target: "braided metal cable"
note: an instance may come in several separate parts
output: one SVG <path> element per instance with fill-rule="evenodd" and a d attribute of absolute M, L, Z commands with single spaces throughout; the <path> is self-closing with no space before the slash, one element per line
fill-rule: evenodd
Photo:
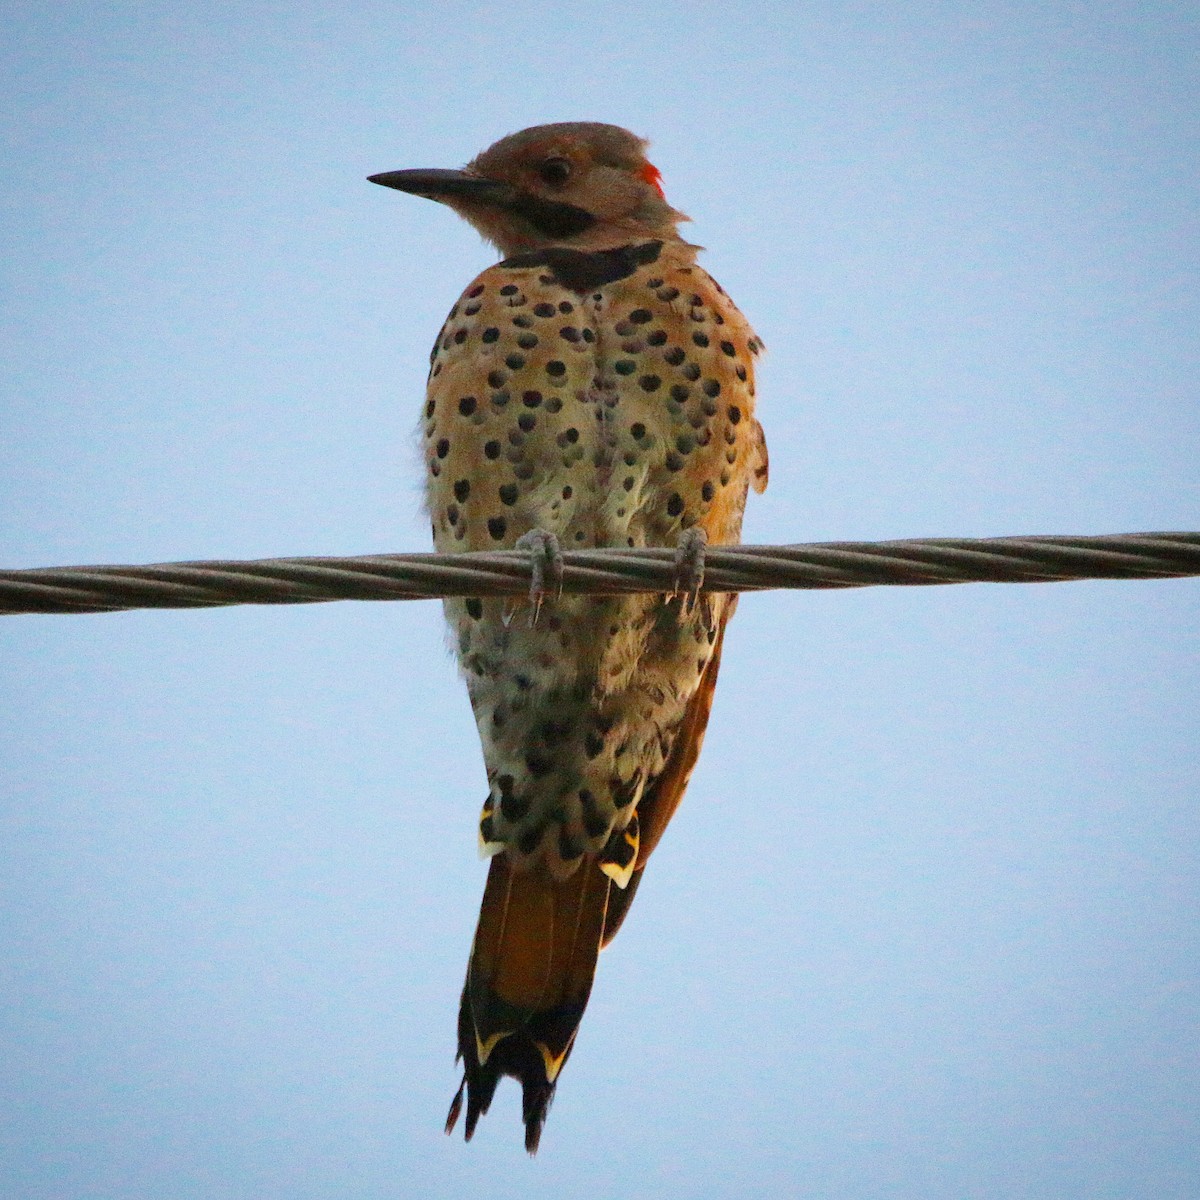
<path fill-rule="evenodd" d="M 128 566 L 89 566 L 0 571 L 0 614 L 101 612 L 149 608 L 193 608 L 245 604 L 288 604 L 348 600 L 428 599 L 437 597 L 523 595 L 530 589 L 531 556 L 521 550 L 484 553 L 311 557 L 242 561 L 207 561 Z M 764 546 L 710 547 L 705 553 L 703 587 L 712 592 L 739 592 L 783 588 L 819 589 L 890 585 L 1164 578 L 1200 575 L 1200 532 L 1093 536 L 1041 536 L 976 539 L 950 538 Z M 564 552 L 563 592 L 602 594 L 672 591 L 678 581 L 675 554 L 671 549 L 600 549 Z"/>

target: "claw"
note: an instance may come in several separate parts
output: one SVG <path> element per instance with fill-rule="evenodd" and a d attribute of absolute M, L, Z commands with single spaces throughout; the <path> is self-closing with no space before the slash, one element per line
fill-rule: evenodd
<path fill-rule="evenodd" d="M 703 583 L 707 537 L 704 529 L 693 525 L 682 533 L 675 552 L 675 584 L 670 598 L 680 597 L 683 614 L 690 614 L 696 606 Z"/>
<path fill-rule="evenodd" d="M 529 597 L 531 605 L 530 627 L 535 625 L 548 589 L 546 585 L 548 575 L 553 587 L 555 599 L 562 596 L 564 567 L 562 552 L 558 539 L 554 534 L 540 528 L 531 530 L 518 538 L 515 544 L 516 548 L 530 552 L 531 579 Z"/>

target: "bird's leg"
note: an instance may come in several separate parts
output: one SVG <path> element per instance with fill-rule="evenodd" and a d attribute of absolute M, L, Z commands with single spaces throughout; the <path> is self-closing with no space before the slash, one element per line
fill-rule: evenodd
<path fill-rule="evenodd" d="M 693 525 L 682 533 L 675 551 L 675 580 L 671 598 L 680 597 L 682 613 L 688 614 L 695 608 L 703 582 L 707 536 L 704 529 Z"/>
<path fill-rule="evenodd" d="M 529 552 L 530 557 L 531 579 L 529 593 L 531 606 L 530 626 L 535 626 L 543 601 L 548 592 L 547 577 L 551 581 L 556 599 L 562 595 L 564 563 L 561 548 L 557 537 L 552 533 L 538 527 L 517 538 L 515 548 Z"/>

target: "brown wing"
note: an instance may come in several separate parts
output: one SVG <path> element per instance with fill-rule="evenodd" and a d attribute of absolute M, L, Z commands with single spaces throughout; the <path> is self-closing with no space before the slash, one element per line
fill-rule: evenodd
<path fill-rule="evenodd" d="M 610 894 L 601 945 L 606 947 L 616 935 L 628 912 L 641 880 L 645 865 L 680 803 L 699 755 L 711 711 L 721 656 L 725 627 L 736 606 L 736 597 L 731 597 L 722 616 L 713 652 L 679 729 L 664 769 L 643 794 L 636 810 L 641 831 L 637 865 L 626 889 L 613 888 Z"/>

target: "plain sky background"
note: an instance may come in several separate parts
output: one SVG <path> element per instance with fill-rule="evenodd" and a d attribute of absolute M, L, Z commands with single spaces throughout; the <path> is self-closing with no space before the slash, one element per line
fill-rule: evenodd
<path fill-rule="evenodd" d="M 474 828 L 485 784 L 473 723 L 432 603 L 3 618 L 0 630 L 0 1195 L 16 1199 L 606 1196 L 1191 1200 L 1200 1194 L 1199 582 L 1177 581 L 784 593 L 745 597 L 731 631 L 704 758 L 621 937 L 602 959 L 593 1001 L 535 1161 L 521 1150 L 518 1089 L 506 1082 L 470 1147 L 440 1131 L 458 1076 L 452 1061 L 455 1008 L 484 877 Z M 0 563 L 10 566 L 426 550 L 415 436 L 428 346 L 453 300 L 493 253 L 445 209 L 366 184 L 376 170 L 461 164 L 499 136 L 544 120 L 603 119 L 645 133 L 693 241 L 768 344 L 760 391 L 773 477 L 745 524 L 748 542 L 1200 529 L 1200 14 L 1195 3 L 597 4 L 50 3 L 0 3 Z"/>

